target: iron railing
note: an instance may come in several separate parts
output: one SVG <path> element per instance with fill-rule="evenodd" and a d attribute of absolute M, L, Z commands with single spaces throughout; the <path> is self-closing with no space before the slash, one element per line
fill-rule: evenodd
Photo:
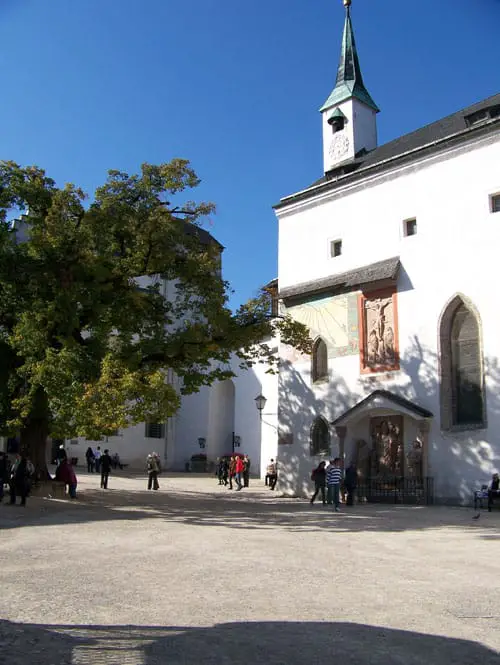
<path fill-rule="evenodd" d="M 385 503 L 431 505 L 434 500 L 434 485 L 432 476 L 423 478 L 403 478 L 381 479 L 372 479 L 359 483 L 356 490 L 356 494 L 359 500 L 365 500 L 372 503 Z"/>

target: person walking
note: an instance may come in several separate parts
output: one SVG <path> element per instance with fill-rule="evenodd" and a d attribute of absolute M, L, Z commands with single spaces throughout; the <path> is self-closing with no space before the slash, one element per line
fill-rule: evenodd
<path fill-rule="evenodd" d="M 248 455 L 245 455 L 243 459 L 244 468 L 243 473 L 243 484 L 245 488 L 249 488 L 249 481 L 250 471 L 251 461 Z"/>
<path fill-rule="evenodd" d="M 10 467 L 8 458 L 6 453 L 0 450 L 0 504 L 3 500 L 4 494 L 4 485 L 8 484 L 9 478 L 9 467 Z"/>
<path fill-rule="evenodd" d="M 56 465 L 60 465 L 63 461 L 67 459 L 67 453 L 63 443 L 58 448 L 57 452 L 56 461 Z"/>
<path fill-rule="evenodd" d="M 230 459 L 229 463 L 228 472 L 229 488 L 227 489 L 233 490 L 233 479 L 235 476 L 235 471 L 236 461 L 234 456 L 233 455 Z"/>
<path fill-rule="evenodd" d="M 354 497 L 357 486 L 357 469 L 355 463 L 351 462 L 345 472 L 344 483 L 347 495 L 346 498 L 346 506 L 354 506 Z"/>
<path fill-rule="evenodd" d="M 101 469 L 101 459 L 102 455 L 100 446 L 97 446 L 96 450 L 94 451 L 94 455 L 95 469 L 96 473 L 99 473 Z"/>
<path fill-rule="evenodd" d="M 239 456 L 237 456 L 235 462 L 235 479 L 237 486 L 237 491 L 241 491 L 243 487 L 242 482 L 242 475 L 244 470 L 244 466 L 243 459 Z"/>
<path fill-rule="evenodd" d="M 325 488 L 326 482 L 326 461 L 321 461 L 317 467 L 313 471 L 311 477 L 315 484 L 315 490 L 310 500 L 311 505 L 313 504 L 319 492 L 321 492 L 323 506 L 326 504 L 326 492 Z"/>
<path fill-rule="evenodd" d="M 327 492 L 328 502 L 331 506 L 332 502 L 336 513 L 340 511 L 340 485 L 342 477 L 342 472 L 340 466 L 340 458 L 336 458 L 331 461 L 326 471 Z"/>
<path fill-rule="evenodd" d="M 269 489 L 274 490 L 276 485 L 277 479 L 277 465 L 273 459 L 271 459 L 267 467 L 267 473 L 269 484 Z"/>
<path fill-rule="evenodd" d="M 222 475 L 223 485 L 226 486 L 228 485 L 229 467 L 229 461 L 227 457 L 223 457 L 221 462 L 222 466 Z"/>
<path fill-rule="evenodd" d="M 161 467 L 159 457 L 156 453 L 152 453 L 148 455 L 147 460 L 148 486 L 148 490 L 158 490 L 159 488 L 158 476 L 161 471 Z"/>
<path fill-rule="evenodd" d="M 32 466 L 24 453 L 18 454 L 11 470 L 10 485 L 10 504 L 15 505 L 17 496 L 20 496 L 21 500 L 20 506 L 25 506 L 27 497 L 30 489 L 30 478 L 32 474 Z"/>
<path fill-rule="evenodd" d="M 218 483 L 219 485 L 223 485 L 224 484 L 223 477 L 223 469 L 224 461 L 222 457 L 218 458 L 217 457 L 216 468 L 216 474 L 215 474 L 218 479 Z"/>
<path fill-rule="evenodd" d="M 88 473 L 93 473 L 94 471 L 95 465 L 95 461 L 94 452 L 90 446 L 87 449 L 85 456 L 86 456 L 87 465 Z"/>
<path fill-rule="evenodd" d="M 105 449 L 103 454 L 100 456 L 100 460 L 101 484 L 101 488 L 108 489 L 108 481 L 112 466 L 112 460 L 110 455 L 108 449 Z"/>

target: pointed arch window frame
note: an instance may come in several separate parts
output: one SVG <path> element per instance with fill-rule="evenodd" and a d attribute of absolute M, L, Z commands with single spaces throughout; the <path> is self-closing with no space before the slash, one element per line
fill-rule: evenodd
<path fill-rule="evenodd" d="M 310 457 L 327 457 L 331 455 L 331 435 L 329 422 L 322 416 L 317 416 L 312 423 L 310 430 Z M 319 425 L 323 425 L 325 427 L 326 439 L 324 446 L 316 446 L 316 431 Z"/>
<path fill-rule="evenodd" d="M 461 293 L 457 293 L 447 301 L 440 315 L 438 329 L 439 367 L 439 387 L 441 427 L 442 432 L 454 432 L 487 429 L 487 412 L 482 324 L 479 312 L 470 298 Z M 457 423 L 455 417 L 455 411 L 453 383 L 453 353 L 452 349 L 453 343 L 452 339 L 453 325 L 456 313 L 462 305 L 475 317 L 478 333 L 477 341 L 479 354 L 480 384 L 482 405 L 482 421 L 473 423 Z"/>
<path fill-rule="evenodd" d="M 317 336 L 313 343 L 311 357 L 311 381 L 314 385 L 329 382 L 328 344 L 321 336 Z M 322 344 L 324 348 L 324 357 L 322 360 L 323 367 L 318 368 L 318 349 Z"/>

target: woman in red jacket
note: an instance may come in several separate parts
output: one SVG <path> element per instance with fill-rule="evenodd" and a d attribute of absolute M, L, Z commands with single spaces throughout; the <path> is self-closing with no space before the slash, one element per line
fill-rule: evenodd
<path fill-rule="evenodd" d="M 244 470 L 244 464 L 242 459 L 239 455 L 236 459 L 235 468 L 235 479 L 237 486 L 238 484 L 237 491 L 238 491 L 242 489 L 242 474 Z"/>

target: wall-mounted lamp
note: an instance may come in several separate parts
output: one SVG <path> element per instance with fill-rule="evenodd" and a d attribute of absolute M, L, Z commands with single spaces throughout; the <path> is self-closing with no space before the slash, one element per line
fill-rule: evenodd
<path fill-rule="evenodd" d="M 198 437 L 198 442 L 200 449 L 204 449 L 206 446 L 206 438 L 200 437 L 199 439 Z"/>
<path fill-rule="evenodd" d="M 255 398 L 256 408 L 257 408 L 259 412 L 260 418 L 262 418 L 262 411 L 264 410 L 267 400 L 262 394 L 260 394 Z"/>

